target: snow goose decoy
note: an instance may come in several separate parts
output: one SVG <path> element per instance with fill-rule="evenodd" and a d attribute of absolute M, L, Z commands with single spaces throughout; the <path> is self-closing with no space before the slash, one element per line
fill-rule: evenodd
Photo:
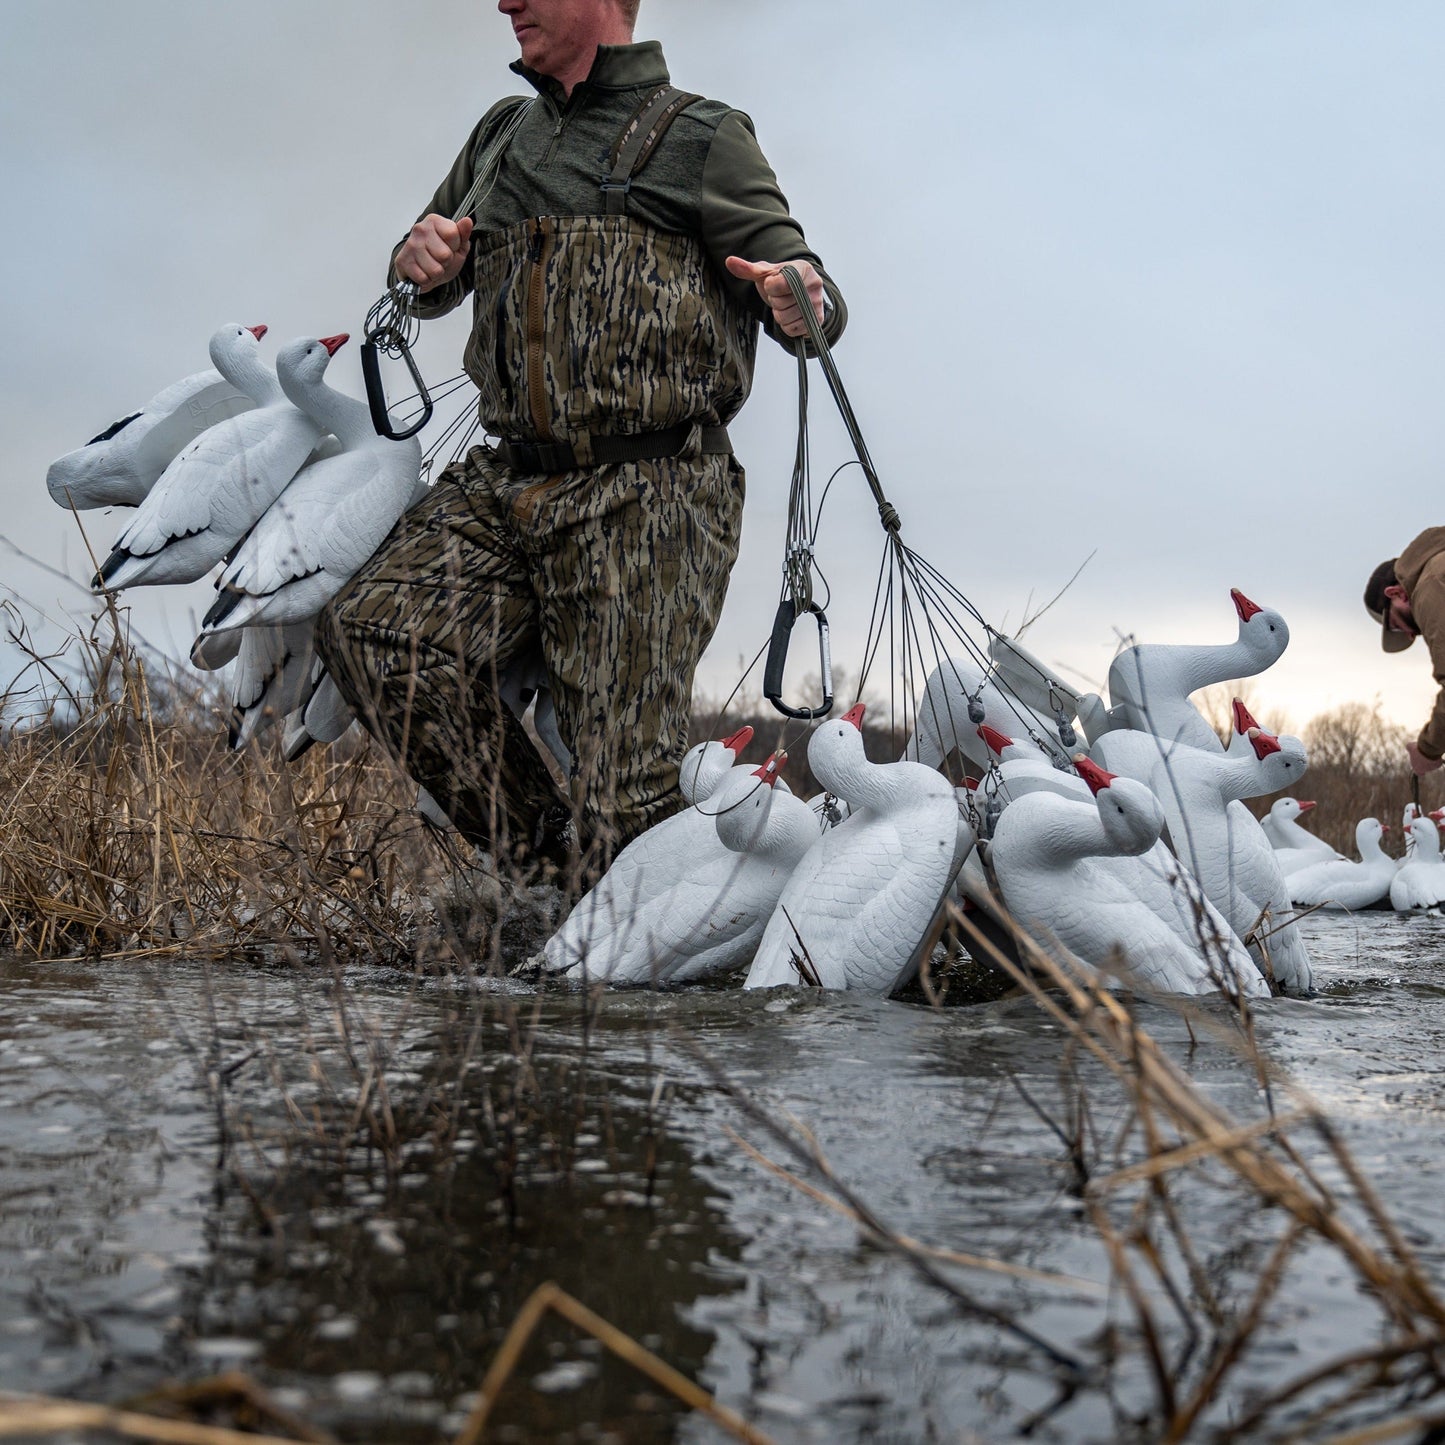
<path fill-rule="evenodd" d="M 51 496 L 59 505 L 79 510 L 141 504 L 174 458 L 210 427 L 255 408 L 256 400 L 212 369 L 189 376 L 165 388 L 135 412 L 124 415 L 83 446 L 58 458 L 48 469 L 46 483 Z M 258 340 L 266 334 L 266 326 L 246 328 Z"/>
<path fill-rule="evenodd" d="M 1110 869 L 1171 926 L 1174 935 L 1189 944 L 1212 980 L 1235 980 L 1227 986 L 1233 992 L 1242 977 L 1246 992 L 1256 992 L 1259 973 L 1228 923 L 1209 900 L 1194 875 L 1181 864 L 1161 839 L 1138 855 L 1124 854 L 1111 858 Z M 1037 758 L 985 728 L 985 741 L 1001 758 L 999 769 L 1008 801 L 1032 792 L 1045 792 L 1094 805 L 1093 783 L 1085 778 L 1087 759 L 1076 757 L 1074 773 L 1039 767 Z M 1098 768 L 1089 775 L 1096 779 Z"/>
<path fill-rule="evenodd" d="M 1313 800 L 1298 800 L 1292 797 L 1276 799 L 1260 822 L 1276 853 L 1276 860 L 1286 877 L 1323 862 L 1349 862 L 1338 851 L 1303 827 L 1298 820 L 1317 805 Z"/>
<path fill-rule="evenodd" d="M 283 625 L 314 617 L 370 558 L 404 512 L 425 493 L 419 444 L 414 438 L 399 442 L 377 436 L 366 404 L 326 385 L 323 377 L 332 356 L 348 338 L 345 334 L 318 340 L 303 338 L 288 344 L 277 356 L 277 374 L 286 397 L 316 428 L 331 431 L 341 444 L 341 453 L 316 459 L 273 501 L 239 547 L 218 584 L 219 597 L 204 617 L 200 642 L 211 634 L 264 622 Z"/>
<path fill-rule="evenodd" d="M 1258 606 L 1237 589 L 1230 590 L 1239 621 L 1238 639 L 1224 645 L 1138 644 L 1124 650 L 1113 660 L 1108 677 L 1109 698 L 1115 712 L 1121 711 L 1129 725 L 1172 742 L 1179 741 L 1210 752 L 1224 751 L 1220 740 L 1189 699 L 1190 694 L 1209 685 L 1256 675 L 1272 665 L 1287 648 L 1289 629 L 1280 613 Z"/>
<path fill-rule="evenodd" d="M 1081 694 L 1057 677 L 1056 673 L 1014 639 L 990 629 L 988 645 L 989 656 L 998 677 L 1011 692 L 1035 711 L 1054 718 L 1057 723 L 1060 711 L 1068 721 L 1078 717 Z"/>
<path fill-rule="evenodd" d="M 853 811 L 842 823 L 822 834 L 794 870 L 767 925 L 744 986 L 751 989 L 807 981 L 832 989 L 853 989 L 884 996 L 909 979 L 917 969 L 957 873 L 974 840 L 949 780 L 933 769 L 908 760 L 876 765 L 867 759 L 860 728 L 865 706 L 860 703 L 840 719 L 822 723 L 809 741 L 808 760 L 813 772 L 829 791 L 844 799 Z"/>
<path fill-rule="evenodd" d="M 212 427 L 174 458 L 117 541 L 92 584 L 96 591 L 145 584 L 195 582 L 229 553 L 304 465 L 322 437 L 322 429 L 283 396 L 275 376 L 261 361 L 257 336 L 245 327 L 226 327 L 213 336 L 210 350 L 219 370 L 256 402 L 255 408 Z"/>
<path fill-rule="evenodd" d="M 542 952 L 541 963 L 547 973 L 565 972 L 586 961 L 594 952 L 600 957 L 612 949 L 614 936 L 628 928 L 630 919 L 652 898 L 661 895 L 702 859 L 727 851 L 719 841 L 714 818 L 700 808 L 735 769 L 750 774 L 753 770 L 737 763 L 737 758 L 753 737 L 753 728 L 746 726 L 721 741 L 709 740 L 690 749 L 680 766 L 679 787 L 687 807 L 655 824 L 621 850 L 599 882 L 581 898 Z"/>
<path fill-rule="evenodd" d="M 1075 765 L 1093 796 L 1090 802 L 1049 792 L 1031 793 L 1014 800 L 1004 812 L 989 848 L 989 857 L 1009 912 L 1025 927 L 1049 934 L 1092 970 L 1125 968 L 1128 976 L 1161 993 L 1200 994 L 1219 990 L 1258 996 L 1269 992 L 1262 977 L 1225 922 L 1213 914 L 1190 918 L 1179 906 L 1171 876 L 1139 867 L 1133 861 L 1157 847 L 1165 817 L 1153 792 L 1137 780 L 1114 776 L 1081 756 Z"/>
<path fill-rule="evenodd" d="M 760 769 L 734 768 L 700 808 L 712 819 L 722 850 L 700 859 L 667 889 L 646 901 L 602 947 L 596 947 L 567 971 L 578 982 L 645 983 L 681 983 L 728 972 L 749 963 L 791 871 L 819 836 L 819 821 L 804 801 L 774 788 L 782 758 L 775 754 Z"/>
<path fill-rule="evenodd" d="M 996 681 L 966 658 L 945 657 L 929 676 L 917 712 L 914 730 L 904 749 L 903 758 L 934 770 L 956 749 L 980 773 L 989 766 L 989 755 L 978 739 L 977 727 L 986 724 L 1014 738 L 1027 737 L 1059 764 L 1067 767 L 1078 738 L 1068 730 L 1062 738 L 1056 717 L 1032 707 L 1012 691 L 1002 677 Z"/>
<path fill-rule="evenodd" d="M 1384 852 L 1381 841 L 1386 828 L 1377 818 L 1365 818 L 1356 825 L 1356 843 L 1360 857 L 1359 862 L 1329 857 L 1320 859 L 1286 876 L 1292 901 L 1297 905 L 1354 911 L 1369 908 L 1389 898 L 1392 883 L 1396 876 L 1396 860 Z"/>
<path fill-rule="evenodd" d="M 1399 912 L 1423 912 L 1438 909 L 1445 903 L 1445 863 L 1442 859 L 1437 825 L 1430 816 L 1420 815 L 1411 820 L 1409 827 L 1414 846 L 1409 855 L 1397 868 L 1389 887 L 1390 903 Z"/>
<path fill-rule="evenodd" d="M 1175 747 L 1156 772 L 1152 786 L 1164 809 L 1174 850 L 1239 936 L 1249 942 L 1262 919 L 1267 920 L 1264 940 L 1256 939 L 1251 948 L 1262 962 L 1267 949 L 1277 983 L 1287 992 L 1308 993 L 1312 985 L 1312 972 L 1304 942 L 1292 917 L 1289 890 L 1262 827 L 1240 800 L 1287 788 L 1304 774 L 1308 760 L 1301 742 L 1254 730 L 1251 737 L 1252 757 L 1237 759 L 1191 747 Z"/>

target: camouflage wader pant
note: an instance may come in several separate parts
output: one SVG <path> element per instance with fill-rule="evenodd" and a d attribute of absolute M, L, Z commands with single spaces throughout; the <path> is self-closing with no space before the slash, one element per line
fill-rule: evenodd
<path fill-rule="evenodd" d="M 564 863 L 568 846 L 566 823 L 576 817 L 582 846 L 594 845 L 602 859 L 678 807 L 677 771 L 685 750 L 694 669 L 714 630 L 737 549 L 744 490 L 742 469 L 730 454 L 702 455 L 688 446 L 680 456 L 537 478 L 518 478 L 482 447 L 453 464 L 319 620 L 318 647 L 343 694 L 404 769 L 434 796 L 469 840 L 501 857 L 535 852 Z M 508 666 L 541 650 L 562 736 L 574 755 L 570 801 L 562 794 L 520 723 L 497 695 Z"/>

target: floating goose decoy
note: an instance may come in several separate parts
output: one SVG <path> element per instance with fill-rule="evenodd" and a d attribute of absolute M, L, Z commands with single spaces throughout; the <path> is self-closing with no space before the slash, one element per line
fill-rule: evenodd
<path fill-rule="evenodd" d="M 81 510 L 113 506 L 137 506 L 144 500 L 173 459 L 208 428 L 252 409 L 257 402 L 214 369 L 191 375 L 165 388 L 138 410 L 119 418 L 84 446 L 62 456 L 49 466 L 46 481 L 51 497 L 60 505 Z M 268 331 L 264 324 L 246 329 L 258 340 Z"/>
<path fill-rule="evenodd" d="M 1225 750 L 1219 739 L 1189 699 L 1191 693 L 1217 683 L 1253 676 L 1271 666 L 1285 650 L 1290 634 L 1281 614 L 1254 604 L 1237 589 L 1230 590 L 1239 621 L 1237 640 L 1223 645 L 1138 644 L 1122 651 L 1110 666 L 1108 685 L 1110 702 L 1132 727 L 1172 742 L 1183 742 L 1212 753 Z"/>
<path fill-rule="evenodd" d="M 167 468 L 120 537 L 91 585 L 96 590 L 196 581 L 228 554 L 304 465 L 323 435 L 320 426 L 284 398 L 276 378 L 260 359 L 257 336 L 245 327 L 226 327 L 212 336 L 211 355 L 219 370 L 255 401 L 256 407 L 210 428 L 176 457 Z"/>
<path fill-rule="evenodd" d="M 1386 827 L 1376 818 L 1365 818 L 1357 824 L 1355 837 L 1360 859 L 1356 862 L 1340 858 L 1324 858 L 1286 875 L 1292 901 L 1297 905 L 1354 911 L 1369 908 L 1388 898 L 1397 872 L 1395 859 L 1384 852 L 1381 843 Z"/>
<path fill-rule="evenodd" d="M 1250 946 L 1263 965 L 1263 950 L 1267 949 L 1277 981 L 1286 992 L 1308 993 L 1313 982 L 1306 946 L 1292 917 L 1289 891 L 1262 827 L 1240 800 L 1277 791 L 1298 781 L 1307 767 L 1307 755 L 1298 740 L 1255 731 L 1251 735 L 1253 758 L 1235 758 L 1177 745 L 1157 770 L 1151 786 L 1163 806 L 1174 850 L 1236 932 L 1249 944 L 1262 918 L 1267 920 L 1262 941 L 1257 936 Z"/>
<path fill-rule="evenodd" d="M 571 775 L 573 758 L 560 733 L 550 680 L 540 647 L 510 664 L 502 673 L 498 682 L 498 695 L 517 718 L 522 719 L 529 705 L 533 705 L 533 724 L 538 737 L 557 763 L 565 777 Z"/>
<path fill-rule="evenodd" d="M 867 760 L 860 728 L 865 706 L 860 703 L 840 719 L 823 722 L 809 741 L 808 760 L 813 772 L 829 791 L 846 800 L 853 811 L 843 822 L 823 833 L 794 870 L 767 925 L 744 986 L 750 989 L 803 982 L 886 995 L 913 976 L 928 946 L 951 885 L 974 839 L 951 784 L 938 771 L 908 760 L 878 765 Z"/>
<path fill-rule="evenodd" d="M 1396 866 L 1401 866 L 1412 859 L 1416 845 L 1416 838 L 1411 829 L 1411 824 L 1422 815 L 1419 805 L 1412 801 L 1404 805 L 1401 822 L 1404 851 Z"/>
<path fill-rule="evenodd" d="M 1414 817 L 1409 826 L 1414 846 L 1409 856 L 1398 867 L 1390 884 L 1389 895 L 1392 906 L 1399 912 L 1422 912 L 1440 908 L 1445 902 L 1445 862 L 1441 858 L 1438 828 L 1430 816 L 1423 815 Z"/>
<path fill-rule="evenodd" d="M 1245 977 L 1245 992 L 1255 992 L 1254 979 L 1260 976 L 1233 930 L 1207 897 L 1195 876 L 1179 862 L 1163 841 L 1159 840 L 1138 855 L 1123 854 L 1111 859 L 1109 869 L 1167 923 L 1175 937 L 1186 943 L 1212 980 Z M 1094 806 L 1093 785 L 1083 777 L 1085 759 L 1075 757 L 1076 772 L 1066 773 L 1050 767 L 1039 768 L 1036 758 L 986 728 L 985 742 L 999 754 L 1009 802 L 1030 792 L 1043 791 Z M 1249 975 L 1241 975 L 1241 963 L 1248 963 Z"/>
<path fill-rule="evenodd" d="M 1184 919 L 1170 877 L 1136 867 L 1115 867 L 1122 860 L 1133 861 L 1157 847 L 1165 816 L 1153 792 L 1136 780 L 1114 776 L 1081 756 L 1076 765 L 1093 798 L 1090 802 L 1043 791 L 1017 798 L 1002 814 L 988 856 L 1009 912 L 1046 946 L 1050 935 L 1092 970 L 1119 970 L 1158 992 L 1200 994 L 1221 990 L 1255 996 L 1268 994 L 1262 976 L 1222 919 Z"/>
<path fill-rule="evenodd" d="M 1313 800 L 1298 800 L 1291 797 L 1284 797 L 1275 801 L 1260 823 L 1276 853 L 1276 861 L 1287 878 L 1302 870 L 1324 862 L 1348 863 L 1338 851 L 1299 824 L 1298 819 L 1317 805 Z"/>
<path fill-rule="evenodd" d="M 646 901 L 603 945 L 594 947 L 568 970 L 568 977 L 580 982 L 643 983 L 682 983 L 728 972 L 749 963 L 791 871 L 820 834 L 818 819 L 801 799 L 774 789 L 782 758 L 775 754 L 759 769 L 734 768 L 701 807 L 711 817 L 722 848 L 689 867 L 669 888 Z"/>
<path fill-rule="evenodd" d="M 654 825 L 620 851 L 605 875 L 578 903 L 542 951 L 542 965 L 547 972 L 565 972 L 586 961 L 595 951 L 599 957 L 613 947 L 612 937 L 629 926 L 629 920 L 652 898 L 662 894 L 699 861 L 726 851 L 718 837 L 714 818 L 701 808 L 734 770 L 754 771 L 737 763 L 737 758 L 753 737 L 753 728 L 746 726 L 721 741 L 709 740 L 690 749 L 680 768 L 680 790 L 688 807 Z"/>
<path fill-rule="evenodd" d="M 323 378 L 331 357 L 349 337 L 341 335 L 320 340 L 302 339 L 289 343 L 277 356 L 277 376 L 288 399 L 316 428 L 331 431 L 341 444 L 342 452 L 314 461 L 269 507 L 243 541 L 220 579 L 217 599 L 205 616 L 201 636 L 264 622 L 283 625 L 314 617 L 366 563 L 407 508 L 425 494 L 419 443 L 414 438 L 399 442 L 377 436 L 366 404 L 326 385 Z"/>

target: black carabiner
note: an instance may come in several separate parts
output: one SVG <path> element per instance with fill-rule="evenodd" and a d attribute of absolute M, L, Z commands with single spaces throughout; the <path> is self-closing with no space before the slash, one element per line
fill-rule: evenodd
<path fill-rule="evenodd" d="M 780 603 L 775 619 L 764 675 L 763 692 L 769 703 L 781 714 L 792 719 L 811 720 L 827 716 L 832 711 L 833 699 L 829 629 L 826 615 L 821 607 L 811 601 L 799 610 L 791 600 L 784 598 Z M 792 628 L 799 617 L 806 614 L 814 615 L 818 626 L 819 651 L 823 696 L 820 706 L 813 708 L 793 708 L 783 703 L 781 697 L 783 678 Z"/>
<path fill-rule="evenodd" d="M 432 417 L 433 403 L 407 341 L 386 327 L 378 327 L 366 335 L 360 350 L 363 376 L 372 423 L 378 435 L 396 441 L 408 440 L 422 430 Z M 420 418 L 406 430 L 395 430 L 390 417 L 380 365 L 380 353 L 382 349 L 399 354 L 405 362 L 423 408 Z"/>

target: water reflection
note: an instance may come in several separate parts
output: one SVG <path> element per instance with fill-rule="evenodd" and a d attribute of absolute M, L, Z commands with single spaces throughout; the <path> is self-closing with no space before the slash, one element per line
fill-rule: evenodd
<path fill-rule="evenodd" d="M 1094 1168 L 1131 1120 L 1097 1065 L 1071 1061 L 1060 1030 L 1023 999 L 943 1011 L 836 995 L 615 994 L 587 1019 L 575 994 L 475 993 L 460 985 L 308 970 L 7 963 L 0 975 L 0 1385 L 113 1400 L 155 1383 L 240 1363 L 317 1421 L 350 1438 L 436 1439 L 454 1430 L 505 1329 L 536 1284 L 553 1279 L 784 1441 L 898 1441 L 1005 1433 L 1055 1399 L 1056 1375 L 1037 1355 L 972 1318 L 893 1255 L 861 1242 L 857 1227 L 758 1168 L 729 1130 L 776 1154 L 697 1062 L 698 1045 L 730 1081 L 805 1122 L 840 1174 L 890 1226 L 926 1241 L 1103 1283 L 1110 1266 L 1080 1201 L 1070 1130 L 1085 1131 Z M 1325 1103 L 1429 1265 L 1439 1267 L 1442 1243 L 1440 920 L 1314 916 L 1308 924 L 1322 989 L 1317 999 L 1270 1004 L 1258 1018 L 1265 1049 Z M 554 1320 L 528 1352 L 497 1417 L 499 1439 L 715 1440 L 716 1431 L 660 1399 L 634 1374 Z M 1039 1426 L 1036 1439 L 1130 1439 L 1129 1404 L 1150 1390 L 1125 1310 L 1036 1280 L 960 1273 L 970 1292 L 1075 1353 L 1118 1353 L 1112 1395 L 1087 1391 Z M 1322 1249 L 1300 1256 L 1281 1317 L 1241 1380 L 1259 1388 L 1353 1343 L 1362 1317 L 1356 1279 Z M 1179 1185 L 1208 1287 L 1227 1300 L 1246 1298 L 1279 1225 L 1254 1200 L 1203 1175 Z M 1143 1022 L 1228 1110 L 1258 1118 L 1260 1083 L 1223 1035 L 1145 1005 Z"/>

